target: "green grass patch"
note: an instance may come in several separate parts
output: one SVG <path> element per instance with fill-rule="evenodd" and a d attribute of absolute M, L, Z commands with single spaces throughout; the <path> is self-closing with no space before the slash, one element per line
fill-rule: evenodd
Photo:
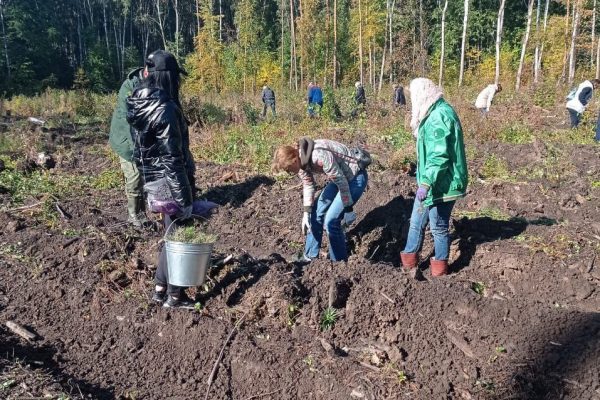
<path fill-rule="evenodd" d="M 503 142 L 514 144 L 525 144 L 533 142 L 533 135 L 529 127 L 519 124 L 513 124 L 503 128 L 500 132 L 499 137 Z"/>
<path fill-rule="evenodd" d="M 214 243 L 217 239 L 216 235 L 205 232 L 198 228 L 194 226 L 189 226 L 185 227 L 181 227 L 174 230 L 167 235 L 167 240 L 172 241 L 193 244 L 203 244 Z"/>
<path fill-rule="evenodd" d="M 494 154 L 490 154 L 485 160 L 480 170 L 480 174 L 483 179 L 493 179 L 505 181 L 514 181 L 514 178 L 511 174 L 508 168 L 507 162 L 502 158 Z"/>
<path fill-rule="evenodd" d="M 103 171 L 99 176 L 92 178 L 91 186 L 96 189 L 102 190 L 106 190 L 115 189 L 121 187 L 123 183 L 123 178 L 122 174 L 120 170 L 112 169 L 108 169 Z"/>
<path fill-rule="evenodd" d="M 512 217 L 501 210 L 495 207 L 484 207 L 479 210 L 475 211 L 459 211 L 455 214 L 460 217 L 464 217 L 469 219 L 480 218 L 489 218 L 493 220 L 500 221 L 508 221 L 512 219 Z"/>
<path fill-rule="evenodd" d="M 25 174 L 12 170 L 0 171 L 0 185 L 7 190 L 11 197 L 11 204 L 22 204 L 26 198 L 39 198 L 45 195 L 51 195 L 57 198 L 61 198 L 67 196 L 78 193 L 89 184 L 89 177 L 72 175 L 54 175 L 46 171 L 35 171 L 30 174 Z"/>

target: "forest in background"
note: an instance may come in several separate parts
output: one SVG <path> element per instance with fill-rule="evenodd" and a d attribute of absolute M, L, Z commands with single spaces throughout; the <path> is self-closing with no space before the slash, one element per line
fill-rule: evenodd
<path fill-rule="evenodd" d="M 189 90 L 247 92 L 267 82 L 275 87 L 302 88 L 311 80 L 327 86 L 349 85 L 359 79 L 376 92 L 390 82 L 406 82 L 414 76 L 428 76 L 444 85 L 501 80 L 505 87 L 529 85 L 535 82 L 572 84 L 576 77 L 598 76 L 597 0 L 202 0 L 0 0 L 0 34 L 2 38 L 0 64 L 0 97 L 10 97 L 15 94 L 36 94 L 48 88 L 76 88 L 108 93 L 118 87 L 129 69 L 141 65 L 147 53 L 163 47 L 177 55 L 190 73 L 186 83 Z"/>

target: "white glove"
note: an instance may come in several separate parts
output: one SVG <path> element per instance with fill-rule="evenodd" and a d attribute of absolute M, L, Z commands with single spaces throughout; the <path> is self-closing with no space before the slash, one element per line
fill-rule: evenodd
<path fill-rule="evenodd" d="M 193 208 L 193 204 L 189 206 L 184 208 L 180 210 L 180 211 L 177 215 L 177 217 L 183 220 L 184 220 L 188 219 L 192 217 Z"/>
<path fill-rule="evenodd" d="M 311 228 L 310 219 L 310 213 L 305 211 L 303 214 L 302 223 L 302 231 L 303 235 L 306 235 Z"/>
<path fill-rule="evenodd" d="M 357 217 L 355 212 L 353 211 L 349 212 L 344 213 L 344 216 L 342 220 L 342 226 L 347 227 L 348 227 L 354 223 Z"/>

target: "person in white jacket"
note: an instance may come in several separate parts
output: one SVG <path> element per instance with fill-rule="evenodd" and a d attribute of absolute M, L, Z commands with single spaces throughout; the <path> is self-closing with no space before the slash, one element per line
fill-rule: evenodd
<path fill-rule="evenodd" d="M 488 113 L 493 100 L 494 96 L 502 90 L 501 84 L 490 84 L 484 89 L 480 92 L 476 100 L 475 105 L 482 113 L 484 116 Z"/>
<path fill-rule="evenodd" d="M 567 100 L 566 107 L 569 113 L 570 119 L 570 124 L 571 128 L 577 128 L 579 124 L 582 115 L 590 101 L 593 95 L 593 90 L 597 88 L 600 84 L 600 80 L 596 79 L 587 80 L 579 84 L 578 87 L 570 92 L 566 99 Z"/>

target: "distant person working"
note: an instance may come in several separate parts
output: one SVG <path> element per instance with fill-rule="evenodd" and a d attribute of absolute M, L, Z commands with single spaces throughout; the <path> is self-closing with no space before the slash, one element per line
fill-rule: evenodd
<path fill-rule="evenodd" d="M 597 88 L 600 84 L 600 80 L 596 79 L 584 81 L 578 85 L 578 87 L 572 90 L 568 95 L 566 99 L 567 100 L 566 107 L 569 113 L 570 121 L 570 128 L 577 128 L 580 122 L 583 113 L 587 107 L 593 95 L 593 90 Z"/>
<path fill-rule="evenodd" d="M 398 84 L 394 84 L 393 87 L 393 104 L 394 108 L 396 108 L 401 107 L 406 105 L 406 100 L 403 87 L 402 86 Z"/>
<path fill-rule="evenodd" d="M 263 108 L 262 117 L 266 117 L 268 107 L 271 108 L 273 118 L 276 117 L 275 94 L 273 90 L 269 87 L 266 84 L 263 88 L 262 95 Z"/>
<path fill-rule="evenodd" d="M 490 110 L 493 99 L 496 94 L 502 91 L 502 87 L 501 84 L 490 84 L 484 89 L 480 92 L 477 98 L 475 103 L 475 107 L 480 110 L 483 116 L 487 116 L 487 114 Z"/>
<path fill-rule="evenodd" d="M 307 109 L 309 117 L 314 117 L 315 115 L 320 114 L 321 109 L 323 106 L 323 94 L 321 89 L 316 83 L 310 82 L 308 86 L 307 99 Z"/>

